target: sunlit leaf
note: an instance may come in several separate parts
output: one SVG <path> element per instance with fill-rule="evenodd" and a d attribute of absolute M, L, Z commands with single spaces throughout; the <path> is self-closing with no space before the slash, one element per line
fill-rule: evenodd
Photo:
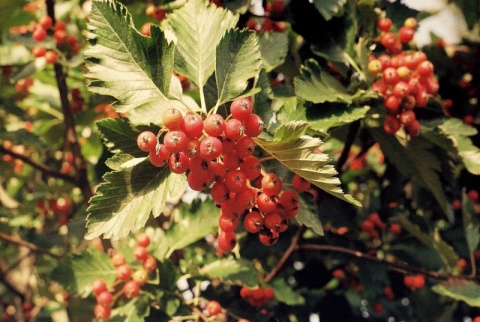
<path fill-rule="evenodd" d="M 116 153 L 121 152 L 129 154 L 133 156 L 145 156 L 145 153 L 139 150 L 136 140 L 140 132 L 138 130 L 134 129 L 127 119 L 117 118 L 113 119 L 107 118 L 96 123 L 97 126 L 102 136 L 105 145 L 111 152 Z"/>
<path fill-rule="evenodd" d="M 258 43 L 262 58 L 262 67 L 268 72 L 279 66 L 283 64 L 288 51 L 288 37 L 286 33 L 270 33 L 260 33 L 258 36 Z"/>
<path fill-rule="evenodd" d="M 451 278 L 448 280 L 440 283 L 432 287 L 432 290 L 444 296 L 447 296 L 454 299 L 458 301 L 463 301 L 472 307 L 476 307 L 480 306 L 480 285 L 479 285 L 473 281 L 468 281 L 463 279 L 455 278 Z"/>
<path fill-rule="evenodd" d="M 107 173 L 103 177 L 104 181 L 97 189 L 96 195 L 90 201 L 90 205 L 87 210 L 87 232 L 85 238 L 90 239 L 101 235 L 105 238 L 119 239 L 125 236 L 132 230 L 142 228 L 152 212 L 155 217 L 160 215 L 163 210 L 167 198 L 175 196 L 184 191 L 186 183 L 186 176 L 171 173 L 168 167 L 158 168 L 152 165 L 148 159 L 133 167 Z"/>
<path fill-rule="evenodd" d="M 329 164 L 330 160 L 326 154 L 314 152 L 323 142 L 319 139 L 304 134 L 308 128 L 308 123 L 303 121 L 294 121 L 286 124 L 281 127 L 276 131 L 274 139 L 269 141 L 259 138 L 256 139 L 256 144 L 267 152 L 292 171 L 297 174 L 306 179 L 326 192 L 336 197 L 360 207 L 361 204 L 351 196 L 344 193 L 340 187 L 341 183 L 333 166 Z"/>
<path fill-rule="evenodd" d="M 246 285 L 250 287 L 258 286 L 258 274 L 252 262 L 248 260 L 242 259 L 234 260 L 236 259 L 221 259 L 204 266 L 200 269 L 200 274 L 212 278 L 218 279 L 225 283 L 229 284 Z"/>
<path fill-rule="evenodd" d="M 274 290 L 275 294 L 275 299 L 278 301 L 283 303 L 287 305 L 305 305 L 305 298 L 300 295 L 299 293 L 294 291 L 291 286 L 286 283 L 284 279 L 276 278 L 271 282 L 271 286 Z"/>
<path fill-rule="evenodd" d="M 326 105 L 317 106 L 311 107 L 316 111 L 312 111 L 309 115 L 308 121 L 312 129 L 319 131 L 327 132 L 331 128 L 351 123 L 357 120 L 362 119 L 366 116 L 371 107 L 368 106 L 358 107 L 351 105 L 345 107 L 336 105 Z"/>

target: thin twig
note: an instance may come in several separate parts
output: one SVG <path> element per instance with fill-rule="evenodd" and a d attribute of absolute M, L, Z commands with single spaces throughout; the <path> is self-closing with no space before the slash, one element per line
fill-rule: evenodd
<path fill-rule="evenodd" d="M 49 255 L 55 258 L 61 258 L 62 256 L 63 255 L 55 254 L 47 250 L 39 247 L 31 243 L 25 241 L 18 238 L 16 238 L 2 232 L 0 232 L 0 239 L 8 242 L 14 244 L 24 247 L 25 247 L 34 252 Z"/>
<path fill-rule="evenodd" d="M 390 261 L 385 259 L 381 259 L 371 255 L 363 253 L 359 251 L 353 250 L 347 248 L 336 246 L 327 245 L 311 244 L 301 244 L 296 247 L 296 249 L 322 251 L 340 253 L 358 258 L 359 259 L 370 261 L 389 266 L 394 270 L 403 273 L 409 273 L 422 274 L 429 277 L 441 280 L 447 280 L 450 278 L 457 278 L 467 280 L 475 281 L 479 281 L 480 277 L 478 276 L 465 276 L 467 275 L 456 276 L 449 274 L 442 274 L 437 272 L 411 266 L 407 264 L 395 262 Z"/>
<path fill-rule="evenodd" d="M 4 154 L 20 160 L 36 169 L 40 170 L 44 174 L 48 176 L 61 179 L 71 183 L 77 185 L 77 181 L 73 176 L 66 174 L 60 172 L 49 167 L 42 163 L 37 162 L 28 157 L 24 155 L 5 148 L 2 146 L 0 146 L 0 154 Z"/>
<path fill-rule="evenodd" d="M 73 154 L 73 166 L 75 170 L 75 178 L 78 186 L 81 190 L 83 198 L 87 202 L 94 195 L 88 179 L 87 170 L 87 165 L 84 157 L 81 151 L 77 136 L 75 129 L 75 122 L 73 113 L 68 96 L 69 93 L 66 81 L 67 76 L 61 64 L 55 62 L 54 66 L 55 76 L 59 92 L 63 116 L 64 116 L 65 132 L 65 147 Z M 51 18 L 54 25 L 56 21 L 54 8 L 55 2 L 54 0 L 46 0 L 47 14 Z"/>
<path fill-rule="evenodd" d="M 277 273 L 278 273 L 295 249 L 297 249 L 298 243 L 301 237 L 305 230 L 305 226 L 301 226 L 296 233 L 296 234 L 293 238 L 290 245 L 278 262 L 267 275 L 263 278 L 263 283 L 267 283 L 273 279 Z"/>

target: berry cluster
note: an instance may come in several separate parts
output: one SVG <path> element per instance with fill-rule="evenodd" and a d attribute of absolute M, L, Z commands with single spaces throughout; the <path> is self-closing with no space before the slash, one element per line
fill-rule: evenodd
<path fill-rule="evenodd" d="M 36 207 L 40 215 L 47 217 L 51 217 L 58 214 L 58 220 L 62 225 L 67 223 L 72 207 L 72 201 L 68 195 L 62 195 L 61 197 L 57 198 L 40 199 L 36 201 Z"/>
<path fill-rule="evenodd" d="M 407 133 L 412 136 L 418 135 L 420 131 L 420 125 L 413 110 L 415 107 L 421 108 L 426 106 L 431 95 L 438 93 L 439 85 L 434 76 L 434 66 L 427 58 L 426 54 L 420 51 L 403 52 L 403 44 L 409 43 L 413 39 L 417 22 L 413 17 L 405 20 L 404 26 L 400 28 L 397 35 L 390 31 L 393 22 L 388 18 L 383 18 L 378 21 L 378 27 L 381 31 L 379 41 L 383 46 L 387 53 L 376 58 L 372 56 L 368 64 L 368 71 L 380 79 L 373 83 L 372 90 L 385 97 L 384 104 L 387 114 L 384 122 L 384 128 L 387 133 L 394 134 L 403 126 Z"/>
<path fill-rule="evenodd" d="M 150 255 L 147 249 L 150 243 L 150 238 L 144 232 L 136 237 L 137 245 L 133 251 L 134 256 L 143 266 L 135 271 L 133 271 L 131 266 L 127 264 L 125 255 L 121 253 L 116 253 L 111 257 L 111 261 L 116 270 L 116 280 L 114 286 L 123 285 L 119 294 L 123 294 L 128 299 L 135 298 L 139 294 L 141 286 L 147 283 L 148 278 L 148 274 L 155 271 L 157 267 L 156 259 Z M 97 319 L 101 320 L 105 320 L 109 318 L 111 314 L 111 309 L 115 300 L 112 290 L 108 288 L 106 282 L 102 279 L 97 279 L 93 284 L 92 290 L 96 297 L 97 304 L 94 309 L 94 314 Z"/>
<path fill-rule="evenodd" d="M 421 274 L 417 274 L 419 275 L 406 275 L 404 278 L 404 285 L 407 287 L 411 289 L 418 289 L 422 288 L 425 284 L 425 276 Z"/>
<path fill-rule="evenodd" d="M 256 145 L 254 140 L 263 130 L 264 124 L 260 117 L 252 112 L 253 106 L 248 98 L 240 98 L 233 101 L 230 107 L 230 115 L 226 120 L 219 114 L 211 114 L 203 120 L 197 115 L 189 113 L 184 116 L 175 108 L 166 110 L 163 116 L 164 130 L 160 131 L 159 137 L 163 135 L 162 144 L 154 133 L 147 131 L 140 133 L 137 139 L 138 146 L 142 151 L 149 152 L 150 162 L 154 165 L 160 167 L 168 165 L 171 171 L 178 174 L 188 172 L 187 180 L 191 189 L 201 191 L 208 187 L 212 198 L 221 209 L 219 224 L 221 231 L 218 237 L 218 245 L 221 250 L 228 252 L 235 247 L 237 239 L 234 230 L 238 227 L 239 217 L 245 213 L 244 225 L 247 231 L 260 234 L 260 240 L 263 244 L 272 245 L 278 240 L 279 233 L 285 231 L 288 226 L 287 219 L 296 216 L 300 210 L 298 194 L 292 190 L 282 191 L 282 181 L 275 173 L 262 174 L 262 169 L 259 159 L 253 155 Z"/>
<path fill-rule="evenodd" d="M 70 107 L 73 112 L 77 112 L 81 110 L 83 108 L 84 104 L 85 103 L 80 91 L 78 88 L 73 88 L 70 93 L 71 99 L 70 103 Z"/>
<path fill-rule="evenodd" d="M 275 297 L 274 289 L 270 288 L 264 288 L 260 287 L 253 289 L 246 286 L 243 286 L 240 291 L 240 295 L 242 299 L 246 300 L 249 304 L 255 308 L 259 309 L 263 307 Z"/>
<path fill-rule="evenodd" d="M 259 33 L 266 32 L 282 32 L 286 30 L 286 25 L 284 21 L 277 21 L 276 17 L 280 17 L 284 14 L 286 5 L 285 1 L 281 0 L 275 0 L 271 2 L 266 2 L 265 9 L 264 18 L 261 19 L 257 18 L 250 18 L 246 23 L 246 28 L 254 31 Z"/>

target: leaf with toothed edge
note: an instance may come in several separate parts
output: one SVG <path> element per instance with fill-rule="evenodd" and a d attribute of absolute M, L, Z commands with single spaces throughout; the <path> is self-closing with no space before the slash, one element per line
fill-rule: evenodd
<path fill-rule="evenodd" d="M 309 127 L 308 123 L 304 121 L 292 121 L 281 126 L 276 132 L 273 140 L 269 141 L 261 138 L 256 138 L 255 142 L 264 150 L 288 168 L 293 172 L 299 175 L 326 192 L 338 198 L 360 207 L 362 204 L 350 195 L 343 192 L 340 186 L 341 182 L 337 175 L 338 173 L 333 166 L 329 164 L 330 160 L 326 154 L 313 152 L 323 144 L 322 140 L 306 135 L 305 133 Z"/>

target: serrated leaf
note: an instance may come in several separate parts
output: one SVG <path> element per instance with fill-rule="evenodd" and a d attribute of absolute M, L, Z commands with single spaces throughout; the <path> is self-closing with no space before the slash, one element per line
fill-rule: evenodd
<path fill-rule="evenodd" d="M 439 175 L 442 173 L 441 163 L 437 155 L 430 150 L 434 145 L 421 137 L 412 137 L 406 144 L 401 144 L 398 138 L 394 135 L 388 134 L 381 129 L 371 129 L 371 133 L 379 143 L 383 152 L 389 161 L 396 166 L 399 171 L 407 177 L 418 181 L 424 187 L 431 192 L 443 211 L 447 218 L 451 221 L 453 220 L 453 212 L 443 189 L 443 185 Z"/>
<path fill-rule="evenodd" d="M 463 223 L 468 249 L 470 254 L 474 253 L 480 241 L 480 222 L 476 207 L 476 205 L 470 200 L 464 191 L 462 199 L 462 209 Z"/>
<path fill-rule="evenodd" d="M 114 308 L 111 313 L 111 317 L 107 321 L 116 322 L 124 321 L 133 322 L 145 322 L 145 317 L 149 315 L 150 311 L 150 305 L 151 301 L 150 297 L 146 294 L 139 294 L 138 296 L 128 301 L 127 301 L 125 305 Z"/>
<path fill-rule="evenodd" d="M 283 64 L 288 51 L 288 37 L 286 33 L 267 33 L 260 33 L 257 37 L 260 51 L 262 59 L 262 67 L 268 72 L 279 66 Z"/>
<path fill-rule="evenodd" d="M 127 9 L 124 5 L 113 0 L 95 0 L 93 4 L 88 26 L 88 36 L 91 46 L 85 51 L 87 71 L 85 77 L 90 80 L 89 89 L 100 94 L 112 96 L 118 99 L 119 104 L 114 106 L 117 111 L 135 114 L 136 110 L 156 110 L 157 114 L 162 115 L 162 109 L 172 105 L 167 97 L 169 92 L 174 60 L 174 44 L 168 41 L 162 31 L 156 26 L 151 27 L 151 37 L 144 36 L 135 29 L 132 18 Z M 143 120 L 148 123 L 160 121 L 156 120 Z"/>
<path fill-rule="evenodd" d="M 215 69 L 216 59 L 216 49 L 221 39 L 227 30 L 235 27 L 239 17 L 227 10 L 219 8 L 205 0 L 193 0 L 187 2 L 184 6 L 170 14 L 167 21 L 169 29 L 170 27 L 177 37 L 175 61 L 175 68 L 177 72 L 188 77 L 199 87 L 201 92 L 208 79 L 213 73 Z"/>
<path fill-rule="evenodd" d="M 129 119 L 119 118 L 111 119 L 110 117 L 97 122 L 96 124 L 102 136 L 105 145 L 111 152 L 116 153 L 123 152 L 138 157 L 145 156 L 145 153 L 139 150 L 136 140 L 140 132 L 132 127 L 128 120 Z"/>
<path fill-rule="evenodd" d="M 80 254 L 71 254 L 65 259 L 59 262 L 59 265 L 51 272 L 51 278 L 62 286 L 67 292 L 74 294 L 79 294 L 84 297 L 91 293 L 93 283 L 96 279 L 101 278 L 108 284 L 110 284 L 116 280 L 116 271 L 111 262 L 110 258 L 106 253 L 86 251 Z"/>
<path fill-rule="evenodd" d="M 402 225 L 402 227 L 424 245 L 434 251 L 439 255 L 443 262 L 444 266 L 451 268 L 455 266 L 459 258 L 453 247 L 444 241 L 437 230 L 427 233 L 422 231 L 419 226 L 416 225 L 409 220 L 404 216 L 400 216 L 395 219 Z"/>
<path fill-rule="evenodd" d="M 242 259 L 234 260 L 236 259 L 221 259 L 204 266 L 199 270 L 199 273 L 212 279 L 218 279 L 225 283 L 229 284 L 246 285 L 250 287 L 254 287 L 258 285 L 258 274 L 252 262 L 248 260 Z"/>
<path fill-rule="evenodd" d="M 161 215 L 167 198 L 178 195 L 185 189 L 186 181 L 185 176 L 171 173 L 168 167 L 158 168 L 152 165 L 148 159 L 134 167 L 107 173 L 103 176 L 104 181 L 97 189 L 96 195 L 90 199 L 90 205 L 87 210 L 87 226 L 88 230 L 85 236 L 86 239 L 92 239 L 101 235 L 105 238 L 119 239 L 125 236 L 132 230 L 142 228 L 152 212 L 154 217 Z"/>
<path fill-rule="evenodd" d="M 299 213 L 296 218 L 300 223 L 313 230 L 317 234 L 323 236 L 324 232 L 323 227 L 318 214 L 318 208 L 313 197 L 310 193 L 304 193 L 300 195 L 300 205 L 301 209 Z"/>
<path fill-rule="evenodd" d="M 439 294 L 452 298 L 458 301 L 463 301 L 472 307 L 476 307 L 480 306 L 480 285 L 472 281 L 468 281 L 463 279 L 455 278 L 451 278 L 448 280 L 440 283 L 432 287 L 432 290 Z"/>
<path fill-rule="evenodd" d="M 305 305 L 305 298 L 298 293 L 293 290 L 292 287 L 287 284 L 284 280 L 280 278 L 276 278 L 271 282 L 270 286 L 274 289 L 275 295 L 276 300 L 283 303 L 287 305 Z"/>
<path fill-rule="evenodd" d="M 213 233 L 218 229 L 218 223 L 219 211 L 211 200 L 209 200 L 202 203 L 195 201 L 190 205 L 186 203 L 182 203 L 179 209 L 179 213 L 169 228 L 165 233 L 159 232 L 160 236 L 154 238 L 155 250 L 154 255 L 161 260 L 170 256 L 173 251 L 183 248 L 203 238 L 208 234 Z"/>
<path fill-rule="evenodd" d="M 469 137 L 477 134 L 477 130 L 473 127 L 464 123 L 460 120 L 455 118 L 450 118 L 438 127 L 452 142 L 461 157 L 466 168 L 469 172 L 476 175 L 480 175 L 480 149 L 474 145 Z"/>
<path fill-rule="evenodd" d="M 353 100 L 352 95 L 349 94 L 344 86 L 336 79 L 333 76 L 322 70 L 318 63 L 312 59 L 308 59 L 300 69 L 300 76 L 295 77 L 294 82 L 296 95 L 306 100 L 314 103 L 335 102 L 339 102 L 351 104 Z"/>
<path fill-rule="evenodd" d="M 325 19 L 325 20 L 329 20 L 335 17 L 341 16 L 344 12 L 343 8 L 347 1 L 345 0 L 313 0 L 313 4 L 314 4 L 316 9 L 320 12 Z"/>
<path fill-rule="evenodd" d="M 304 134 L 309 126 L 307 122 L 301 121 L 295 121 L 285 124 L 276 131 L 274 139 L 270 141 L 256 137 L 255 141 L 261 148 L 271 155 L 285 166 L 291 170 L 326 192 L 334 196 L 357 206 L 362 205 L 350 195 L 344 193 L 340 187 L 341 181 L 336 175 L 338 174 L 332 165 L 328 164 L 330 160 L 326 154 L 320 153 L 314 153 L 314 150 L 320 147 L 323 142 L 319 139 Z"/>
<path fill-rule="evenodd" d="M 261 56 L 258 47 L 255 33 L 248 30 L 238 31 L 240 30 L 228 30 L 221 40 L 216 51 L 216 55 L 219 59 L 216 60 L 215 75 L 218 99 L 216 105 L 218 106 L 231 100 L 239 96 L 246 90 L 248 84 L 248 80 L 257 76 L 260 71 L 261 62 Z"/>
<path fill-rule="evenodd" d="M 318 131 L 326 132 L 331 128 L 351 123 L 364 118 L 370 109 L 370 106 L 365 106 L 359 107 L 351 105 L 346 106 L 332 105 L 323 104 L 325 105 L 311 107 L 311 110 L 316 109 L 309 114 L 308 121 L 312 129 Z"/>

